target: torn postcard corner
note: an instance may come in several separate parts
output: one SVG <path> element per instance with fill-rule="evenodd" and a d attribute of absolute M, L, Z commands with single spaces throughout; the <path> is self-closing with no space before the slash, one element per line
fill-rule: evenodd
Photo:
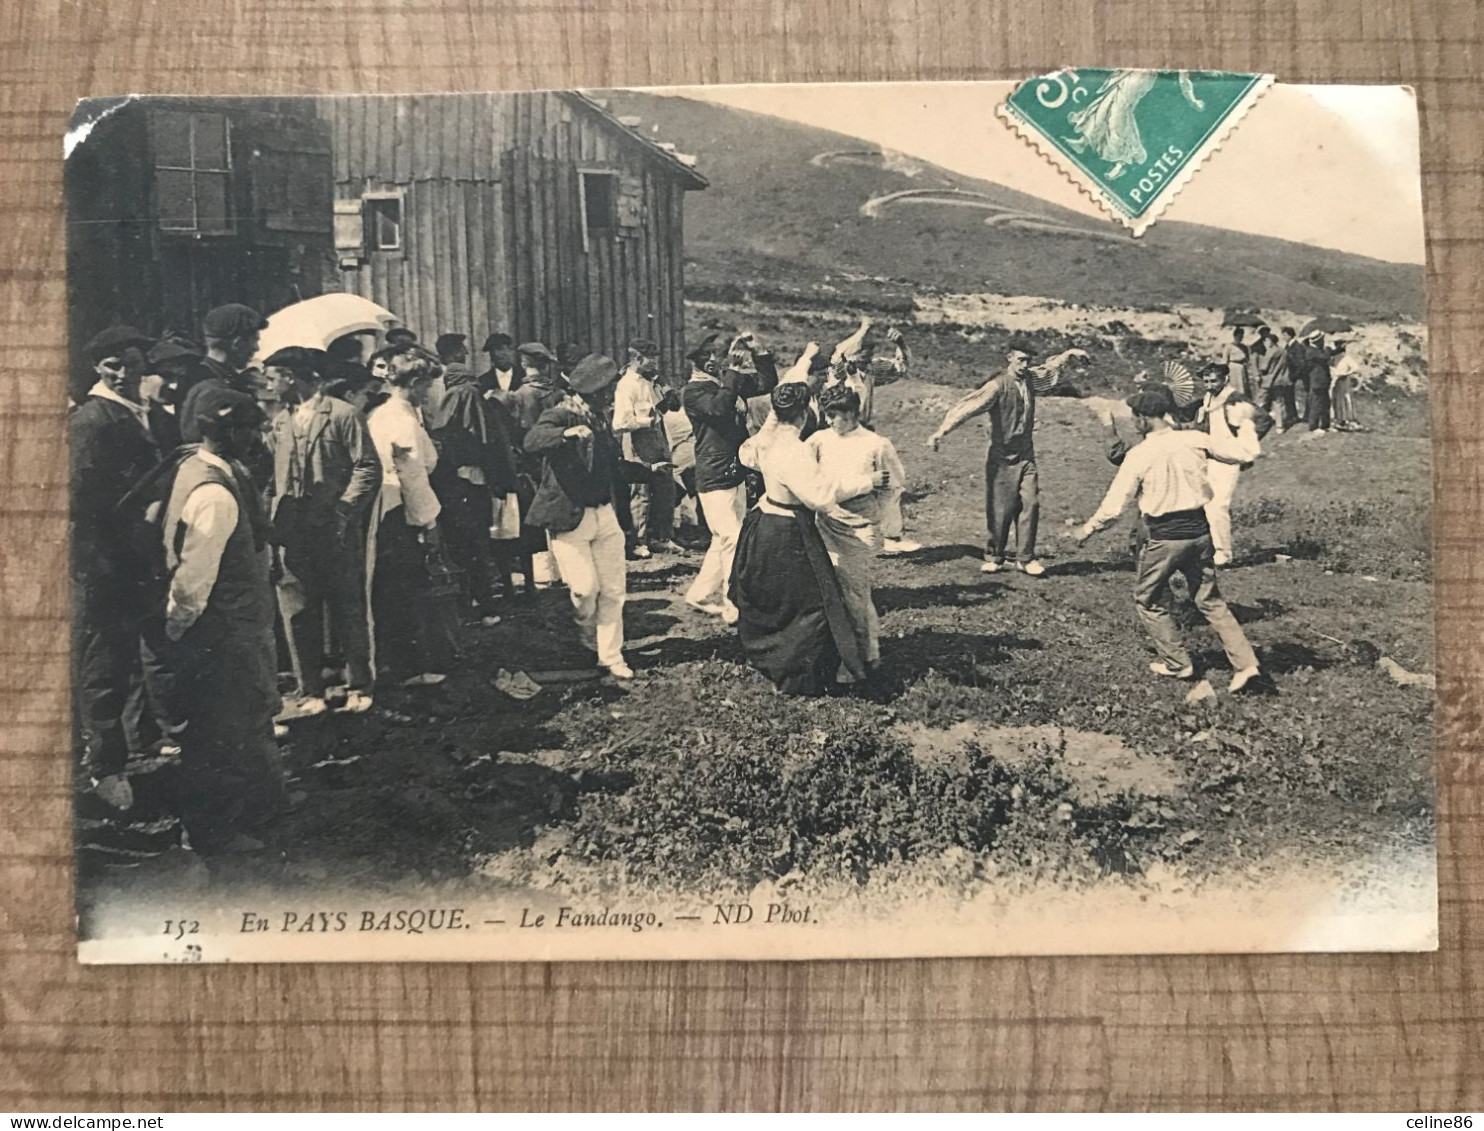
<path fill-rule="evenodd" d="M 1060 70 L 1022 82 L 996 112 L 1007 124 L 1109 214 L 1138 236 L 1151 227 L 1209 156 L 1217 150 L 1274 81 L 1274 75 L 1205 71 L 1085 68 Z"/>

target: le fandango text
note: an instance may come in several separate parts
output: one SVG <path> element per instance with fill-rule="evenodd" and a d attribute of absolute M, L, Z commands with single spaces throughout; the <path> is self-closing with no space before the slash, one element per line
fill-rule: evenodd
<path fill-rule="evenodd" d="M 413 935 L 471 929 L 475 925 L 463 908 L 392 909 L 391 910 L 283 911 L 270 918 L 253 911 L 241 912 L 239 933 L 304 933 L 383 932 Z M 662 925 L 654 912 L 604 910 L 597 912 L 579 911 L 564 906 L 554 914 L 552 925 L 559 927 L 616 927 L 638 932 Z"/>

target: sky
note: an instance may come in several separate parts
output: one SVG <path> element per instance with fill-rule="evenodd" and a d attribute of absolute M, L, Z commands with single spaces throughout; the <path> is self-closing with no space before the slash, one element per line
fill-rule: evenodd
<path fill-rule="evenodd" d="M 1420 190 L 1420 145 L 1415 101 L 1410 89 L 1391 86 L 1314 86 L 1274 84 L 1184 188 L 1162 217 L 1287 239 L 1390 261 L 1417 264 L 1425 261 Z M 1089 214 L 1101 215 L 1097 206 L 993 113 L 1015 86 L 1007 82 L 976 83 L 798 84 L 672 88 L 653 93 L 673 94 L 767 114 L 850 135 L 965 174 L 995 182 Z"/>

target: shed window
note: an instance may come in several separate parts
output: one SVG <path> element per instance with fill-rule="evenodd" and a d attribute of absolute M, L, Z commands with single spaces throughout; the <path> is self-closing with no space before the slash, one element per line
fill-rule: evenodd
<path fill-rule="evenodd" d="M 594 237 L 611 235 L 617 227 L 618 176 L 614 173 L 585 171 L 580 174 L 584 220 L 585 243 Z"/>
<path fill-rule="evenodd" d="M 366 245 L 371 251 L 397 251 L 403 248 L 403 200 L 400 194 L 366 196 L 364 212 L 367 229 Z"/>
<path fill-rule="evenodd" d="M 229 234 L 234 230 L 231 206 L 231 169 L 230 122 L 223 114 L 180 111 L 157 111 L 151 118 L 158 223 L 162 230 L 203 234 Z"/>

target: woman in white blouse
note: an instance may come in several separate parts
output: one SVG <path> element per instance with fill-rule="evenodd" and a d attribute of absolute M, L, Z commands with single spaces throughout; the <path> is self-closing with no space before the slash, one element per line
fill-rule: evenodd
<path fill-rule="evenodd" d="M 818 695 L 834 682 L 841 667 L 854 679 L 865 678 L 866 666 L 836 573 L 815 523 L 815 515 L 884 485 L 887 471 L 830 474 L 820 467 L 799 435 L 809 411 L 810 389 L 806 383 L 781 383 L 771 394 L 773 416 L 764 429 L 742 446 L 741 461 L 763 473 L 766 493 L 742 524 L 731 580 L 731 597 L 739 611 L 738 629 L 748 660 L 787 694 Z"/>
<path fill-rule="evenodd" d="M 428 478 L 437 462 L 437 452 L 423 424 L 421 410 L 440 367 L 429 354 L 413 344 L 386 351 L 388 399 L 369 414 L 367 425 L 383 470 L 382 490 L 374 515 L 370 554 L 370 600 L 374 666 L 379 682 L 395 678 L 410 687 L 439 685 L 453 656 L 453 642 L 421 598 L 428 587 L 428 558 L 442 545 L 437 524 L 441 506 Z"/>
<path fill-rule="evenodd" d="M 820 395 L 821 410 L 830 427 L 812 434 L 805 444 L 820 469 L 841 479 L 878 478 L 877 472 L 885 472 L 884 482 L 817 515 L 817 525 L 836 571 L 862 656 L 869 666 L 880 660 L 878 614 L 872 598 L 872 571 L 875 557 L 883 548 L 885 530 L 894 520 L 900 526 L 900 497 L 905 485 L 905 471 L 894 446 L 888 438 L 861 426 L 860 397 L 854 389 L 844 385 L 827 386 Z"/>

